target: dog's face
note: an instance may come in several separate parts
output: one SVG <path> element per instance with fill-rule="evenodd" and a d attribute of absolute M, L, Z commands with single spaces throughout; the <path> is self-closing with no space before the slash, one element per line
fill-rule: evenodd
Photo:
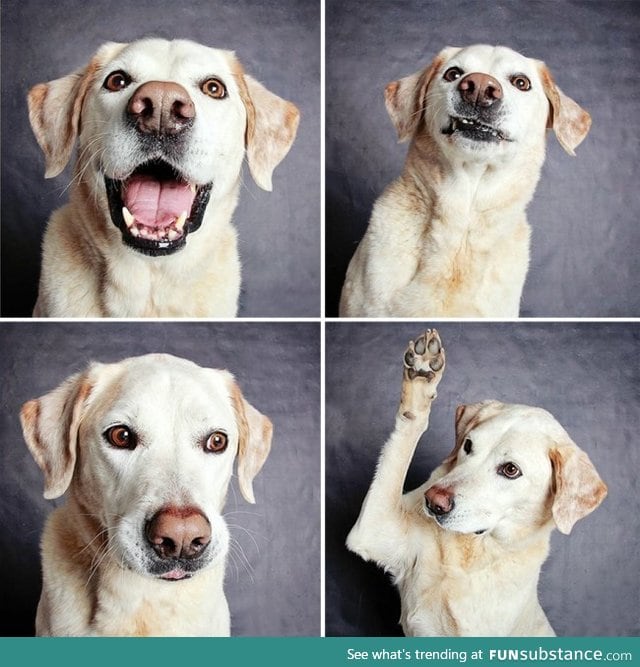
<path fill-rule="evenodd" d="M 455 51 L 449 58 L 444 55 L 427 91 L 426 103 L 430 112 L 426 117 L 426 122 L 433 137 L 444 147 L 455 146 L 456 150 L 465 152 L 508 153 L 540 139 L 546 128 L 549 104 L 543 89 L 538 68 L 534 61 L 504 47 L 475 46 Z"/>
<path fill-rule="evenodd" d="M 22 414 L 25 436 L 32 453 L 45 472 L 45 497 L 57 497 L 68 487 L 97 524 L 96 532 L 104 537 L 103 552 L 116 562 L 138 573 L 169 580 L 180 580 L 225 559 L 230 538 L 222 513 L 235 458 L 239 456 L 238 472 L 243 494 L 253 502 L 251 482 L 265 460 L 270 447 L 271 423 L 244 400 L 229 372 L 201 368 L 187 361 L 166 355 L 148 355 L 109 365 L 93 364 L 85 374 L 74 377 L 46 397 L 25 404 Z"/>
<path fill-rule="evenodd" d="M 185 245 L 188 234 L 200 228 L 210 199 L 213 205 L 236 188 L 246 147 L 250 170 L 261 187 L 271 190 L 271 172 L 288 151 L 297 129 L 298 113 L 296 107 L 276 96 L 245 74 L 232 52 L 214 49 L 184 40 L 147 39 L 129 44 L 108 43 L 102 46 L 83 70 L 50 83 L 37 85 L 29 93 L 30 118 L 37 138 L 47 157 L 47 176 L 55 176 L 65 167 L 77 136 L 80 154 L 76 177 L 89 188 L 95 200 L 106 203 L 113 225 L 119 230 L 126 245 L 147 255 L 171 254 Z"/>
<path fill-rule="evenodd" d="M 434 60 L 428 68 L 387 86 L 385 93 L 387 108 L 397 128 L 401 141 L 426 131 L 446 155 L 462 155 L 480 161 L 505 160 L 541 145 L 547 127 L 553 127 L 563 147 L 571 153 L 588 132 L 590 121 L 589 115 L 558 89 L 544 63 L 525 57 L 509 48 L 484 45 L 476 45 L 464 48 L 447 47 Z"/>
<path fill-rule="evenodd" d="M 425 512 L 446 529 L 463 533 L 492 533 L 497 536 L 522 536 L 543 526 L 553 519 L 561 532 L 568 533 L 575 522 L 596 508 L 606 495 L 606 488 L 586 454 L 573 443 L 567 433 L 549 413 L 539 408 L 488 401 L 483 403 L 458 408 L 456 420 L 456 446 L 441 468 L 441 474 L 425 492 Z"/>

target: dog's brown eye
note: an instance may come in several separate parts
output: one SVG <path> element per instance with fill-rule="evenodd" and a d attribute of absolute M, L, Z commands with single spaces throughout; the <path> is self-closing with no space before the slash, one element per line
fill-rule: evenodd
<path fill-rule="evenodd" d="M 201 89 L 204 94 L 215 99 L 221 99 L 226 97 L 227 91 L 225 85 L 218 79 L 213 77 L 204 81 L 201 86 Z"/>
<path fill-rule="evenodd" d="M 119 424 L 111 427 L 106 431 L 104 435 L 108 443 L 114 447 L 122 449 L 134 449 L 137 444 L 137 438 L 135 433 L 126 425 Z"/>
<path fill-rule="evenodd" d="M 217 453 L 222 453 L 227 447 L 228 443 L 228 439 L 227 434 L 222 431 L 214 431 L 207 439 L 204 447 L 206 452 Z"/>
<path fill-rule="evenodd" d="M 119 70 L 108 75 L 103 84 L 103 88 L 104 88 L 112 92 L 117 92 L 128 87 L 132 79 L 126 72 Z"/>
<path fill-rule="evenodd" d="M 503 476 L 509 479 L 515 479 L 521 476 L 522 473 L 518 466 L 512 462 L 508 462 L 501 465 L 498 469 L 498 473 Z"/>
<path fill-rule="evenodd" d="M 463 75 L 463 71 L 458 67 L 451 67 L 444 72 L 443 79 L 446 81 L 450 82 L 454 81 L 458 79 Z"/>
<path fill-rule="evenodd" d="M 463 447 L 464 451 L 466 454 L 470 454 L 472 450 L 472 442 L 468 437 L 464 442 Z"/>
<path fill-rule="evenodd" d="M 512 76 L 510 80 L 511 84 L 519 90 L 523 91 L 527 91 L 531 89 L 531 81 L 527 76 L 519 74 Z"/>

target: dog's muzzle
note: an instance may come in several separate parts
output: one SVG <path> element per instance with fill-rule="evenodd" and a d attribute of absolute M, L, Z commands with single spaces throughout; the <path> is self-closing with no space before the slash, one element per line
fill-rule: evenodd
<path fill-rule="evenodd" d="M 486 142 L 499 142 L 508 139 L 498 127 L 497 122 L 502 104 L 503 91 L 499 82 L 489 75 L 482 73 L 471 73 L 460 79 L 457 88 L 458 99 L 454 105 L 455 114 L 450 117 L 449 123 L 441 132 L 449 136 L 457 134 L 473 141 Z"/>
<path fill-rule="evenodd" d="M 135 135 L 141 153 L 149 157 L 124 180 L 104 177 L 112 221 L 120 231 L 125 244 L 142 253 L 154 256 L 174 253 L 185 245 L 188 234 L 199 229 L 210 195 L 212 184 L 198 186 L 188 182 L 172 164 L 179 164 L 196 116 L 195 107 L 187 91 L 179 84 L 172 82 L 149 81 L 139 86 L 128 101 L 125 120 Z"/>

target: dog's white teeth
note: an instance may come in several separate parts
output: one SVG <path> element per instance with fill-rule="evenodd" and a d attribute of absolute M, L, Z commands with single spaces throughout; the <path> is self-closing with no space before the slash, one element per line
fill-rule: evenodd
<path fill-rule="evenodd" d="M 135 220 L 133 215 L 131 213 L 126 206 L 122 208 L 122 214 L 124 219 L 127 226 L 127 227 L 131 229 L 134 224 Z"/>
<path fill-rule="evenodd" d="M 197 190 L 197 189 L 196 185 L 192 184 L 189 185 L 189 186 L 192 193 L 195 194 Z"/>
<path fill-rule="evenodd" d="M 140 231 L 138 227 L 134 226 L 132 226 L 129 230 L 132 236 L 137 237 L 140 235 Z"/>
<path fill-rule="evenodd" d="M 176 230 L 177 229 L 181 233 L 183 229 L 186 221 L 187 216 L 187 212 L 185 211 L 178 217 L 175 223 Z"/>
<path fill-rule="evenodd" d="M 168 233 L 168 239 L 171 241 L 176 240 L 180 236 L 179 232 L 176 231 L 172 229 L 170 229 Z"/>

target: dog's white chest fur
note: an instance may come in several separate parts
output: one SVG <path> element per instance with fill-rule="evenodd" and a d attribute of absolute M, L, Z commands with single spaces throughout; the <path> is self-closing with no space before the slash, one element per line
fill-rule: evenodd
<path fill-rule="evenodd" d="M 343 314 L 352 316 L 405 317 L 440 316 L 463 317 L 517 317 L 522 289 L 529 261 L 530 228 L 526 222 L 523 206 L 513 205 L 506 210 L 492 206 L 492 200 L 482 193 L 483 188 L 492 193 L 491 185 L 500 175 L 483 172 L 449 175 L 438 193 L 427 192 L 418 197 L 412 190 L 413 185 L 402 178 L 393 183 L 376 203 L 368 231 L 350 266 L 344 289 Z M 396 266 L 392 273 L 384 268 L 390 262 Z M 493 202 L 502 199 L 498 192 Z M 380 263 L 381 253 L 385 259 Z"/>
<path fill-rule="evenodd" d="M 406 636 L 554 636 L 553 631 L 537 598 L 538 570 L 530 567 L 531 557 L 544 561 L 548 551 L 547 536 L 521 553 L 514 552 L 512 559 L 506 560 L 499 546 L 492 544 L 492 538 L 482 538 L 452 534 L 436 528 L 436 541 L 424 545 L 413 566 L 396 579 L 401 599 L 401 624 Z M 501 583 L 496 587 L 496 577 Z"/>

